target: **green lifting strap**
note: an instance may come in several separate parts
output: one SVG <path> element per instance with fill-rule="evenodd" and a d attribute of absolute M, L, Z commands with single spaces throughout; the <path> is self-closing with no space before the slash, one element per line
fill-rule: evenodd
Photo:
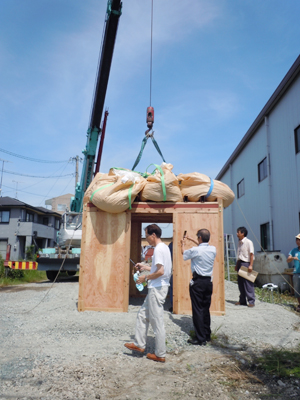
<path fill-rule="evenodd" d="M 162 169 L 159 165 L 155 164 L 151 164 L 147 167 L 146 171 L 147 173 L 147 169 L 152 165 L 153 165 L 158 169 L 161 174 L 161 179 L 163 194 L 163 201 L 166 201 L 166 188 L 165 184 L 164 173 Z M 151 173 L 154 174 L 154 173 L 155 172 Z"/>
<path fill-rule="evenodd" d="M 145 146 L 149 137 L 150 136 L 145 136 L 143 139 L 141 147 L 141 149 L 135 162 L 132 168 L 133 171 L 139 163 L 141 159 Z M 158 145 L 156 141 L 152 135 L 151 137 L 152 141 L 156 149 L 162 158 L 164 162 L 166 162 Z"/>
<path fill-rule="evenodd" d="M 114 184 L 115 183 L 110 183 L 108 184 L 107 184 L 95 190 L 92 194 L 90 198 L 90 200 L 91 202 L 94 196 L 97 192 L 110 186 Z"/>
<path fill-rule="evenodd" d="M 128 191 L 129 206 L 129 210 L 133 209 L 132 208 L 131 203 L 132 189 L 134 185 L 135 184 L 132 184 Z"/>

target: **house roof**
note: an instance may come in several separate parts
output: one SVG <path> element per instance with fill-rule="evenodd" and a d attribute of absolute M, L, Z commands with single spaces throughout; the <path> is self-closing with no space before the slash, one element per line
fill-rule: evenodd
<path fill-rule="evenodd" d="M 274 92 L 255 120 L 250 127 L 234 151 L 220 171 L 217 175 L 215 179 L 219 181 L 228 169 L 230 164 L 232 164 L 245 147 L 249 141 L 255 134 L 258 129 L 264 122 L 264 118 L 270 114 L 272 110 L 280 100 L 291 85 L 294 81 L 300 74 L 300 54 L 294 63 Z"/>
<path fill-rule="evenodd" d="M 6 208 L 23 208 L 28 209 L 34 211 L 39 214 L 44 214 L 57 216 L 57 217 L 61 218 L 61 214 L 58 213 L 51 210 L 49 210 L 43 207 L 35 207 L 13 198 L 9 197 L 0 197 L 0 210 L 5 207 Z"/>

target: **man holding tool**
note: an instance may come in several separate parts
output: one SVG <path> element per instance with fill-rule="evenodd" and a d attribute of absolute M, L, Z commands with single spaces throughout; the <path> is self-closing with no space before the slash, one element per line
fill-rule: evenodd
<path fill-rule="evenodd" d="M 212 278 L 213 266 L 216 255 L 216 247 L 209 245 L 210 233 L 208 229 L 200 229 L 197 233 L 198 242 L 187 236 L 185 231 L 183 239 L 181 242 L 181 252 L 185 261 L 190 259 L 193 278 L 190 282 L 190 296 L 192 304 L 192 312 L 196 338 L 194 339 L 190 338 L 188 341 L 189 344 L 204 346 L 206 342 L 211 340 L 210 315 L 209 309 L 211 304 L 212 288 Z M 197 247 L 192 247 L 191 249 L 185 250 L 185 243 L 186 239 L 191 241 L 197 245 Z"/>
<path fill-rule="evenodd" d="M 254 249 L 253 242 L 247 238 L 248 230 L 244 227 L 239 227 L 237 230 L 237 236 L 239 240 L 238 246 L 237 257 L 237 261 L 235 269 L 238 272 L 241 266 L 248 268 L 248 272 L 251 273 L 253 269 L 254 253 Z M 238 275 L 238 285 L 240 293 L 239 300 L 235 305 L 240 305 L 247 306 L 247 299 L 248 301 L 248 307 L 255 307 L 255 298 L 254 283 Z"/>
<path fill-rule="evenodd" d="M 296 237 L 296 245 L 298 246 L 291 250 L 288 256 L 287 261 L 288 263 L 292 261 L 294 262 L 294 267 L 293 282 L 295 297 L 297 298 L 298 304 L 298 305 L 296 309 L 297 312 L 300 312 L 300 261 L 300 235 L 299 233 Z"/>
<path fill-rule="evenodd" d="M 172 268 L 171 255 L 168 246 L 162 242 L 161 237 L 162 230 L 155 224 L 150 224 L 145 229 L 146 239 L 150 246 L 155 247 L 152 259 L 152 263 L 151 267 L 138 262 L 135 266 L 139 271 L 147 270 L 151 271 L 149 275 L 140 275 L 136 282 L 137 284 L 147 282 L 148 284 L 148 293 L 144 302 L 137 314 L 135 337 L 135 343 L 125 343 L 125 347 L 131 350 L 144 353 L 146 345 L 147 334 L 150 323 L 155 335 L 155 354 L 148 353 L 147 358 L 154 361 L 165 363 L 166 348 L 165 341 L 165 332 L 163 316 L 164 309 L 163 307 L 168 292 L 169 284 Z"/>

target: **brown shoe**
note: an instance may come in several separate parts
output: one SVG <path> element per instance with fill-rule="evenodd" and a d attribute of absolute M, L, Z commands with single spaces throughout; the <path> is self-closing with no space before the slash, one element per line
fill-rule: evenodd
<path fill-rule="evenodd" d="M 255 304 L 248 304 L 248 307 L 255 307 Z"/>
<path fill-rule="evenodd" d="M 240 302 L 236 302 L 235 305 L 241 305 Z"/>
<path fill-rule="evenodd" d="M 134 343 L 125 343 L 124 346 L 130 350 L 137 351 L 141 353 L 143 353 L 145 350 L 136 346 Z"/>
<path fill-rule="evenodd" d="M 165 363 L 165 358 L 158 357 L 154 354 L 148 353 L 146 357 L 151 360 L 159 362 Z"/>

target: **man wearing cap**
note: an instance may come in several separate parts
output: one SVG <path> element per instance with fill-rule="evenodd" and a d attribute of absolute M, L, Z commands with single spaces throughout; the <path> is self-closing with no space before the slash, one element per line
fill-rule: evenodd
<path fill-rule="evenodd" d="M 296 245 L 298 246 L 291 250 L 288 256 L 287 261 L 288 263 L 292 261 L 294 262 L 294 267 L 293 282 L 295 297 L 297 298 L 298 302 L 298 306 L 296 309 L 296 311 L 300 312 L 300 261 L 300 232 L 296 237 Z"/>
<path fill-rule="evenodd" d="M 248 268 L 248 272 L 252 272 L 253 268 L 254 254 L 254 249 L 253 242 L 247 238 L 248 230 L 244 227 L 239 227 L 237 230 L 237 236 L 239 240 L 238 246 L 237 257 L 237 262 L 234 270 L 238 271 L 243 266 Z M 240 293 L 239 300 L 235 305 L 240 305 L 247 306 L 247 299 L 248 301 L 248 307 L 255 307 L 255 298 L 254 283 L 238 275 L 238 285 Z"/>

